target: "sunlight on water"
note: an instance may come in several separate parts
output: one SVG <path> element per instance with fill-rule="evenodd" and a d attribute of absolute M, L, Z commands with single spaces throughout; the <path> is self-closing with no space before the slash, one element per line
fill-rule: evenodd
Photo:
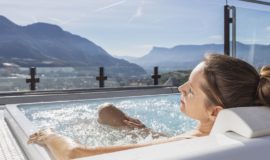
<path fill-rule="evenodd" d="M 179 104 L 179 94 L 171 94 L 169 95 L 162 95 L 138 97 L 130 97 L 122 98 L 93 100 L 73 101 L 66 102 L 46 103 L 26 105 L 21 105 L 20 108 L 26 116 L 33 124 L 39 128 L 50 127 L 59 133 L 70 137 L 84 144 L 95 146 L 120 145 L 120 144 L 139 143 L 145 142 L 153 140 L 152 135 L 141 134 L 143 130 L 136 129 L 134 130 L 118 129 L 99 124 L 97 121 L 97 106 L 106 102 L 112 103 L 129 115 L 139 119 L 148 127 L 157 132 L 165 133 L 171 136 L 180 134 L 193 128 L 197 123 L 180 113 Z"/>

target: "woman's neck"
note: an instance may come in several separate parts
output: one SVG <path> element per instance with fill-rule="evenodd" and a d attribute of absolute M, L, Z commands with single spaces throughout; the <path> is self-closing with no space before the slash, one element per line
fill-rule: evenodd
<path fill-rule="evenodd" d="M 206 136 L 209 135 L 213 126 L 214 122 L 213 122 L 209 120 L 209 121 L 204 122 L 200 122 L 198 125 L 196 130 L 194 131 L 193 136 L 198 136 L 198 137 L 202 136 Z"/>

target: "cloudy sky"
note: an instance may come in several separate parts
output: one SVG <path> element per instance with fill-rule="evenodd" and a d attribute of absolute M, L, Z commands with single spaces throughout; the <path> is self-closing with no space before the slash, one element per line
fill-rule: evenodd
<path fill-rule="evenodd" d="M 192 44 L 223 43 L 223 7 L 227 0 L 209 0 L 205 1 L 201 0 L 0 0 L 0 14 L 6 17 L 18 25 L 27 25 L 38 22 L 44 22 L 58 25 L 65 30 L 86 38 L 100 46 L 113 55 L 138 57 L 147 54 L 153 46 L 164 47 L 171 47 L 182 44 Z M 237 30 L 238 41 L 245 43 L 251 43 L 270 44 L 270 12 L 268 12 L 270 6 L 253 5 L 235 0 L 228 0 L 229 4 L 235 5 L 240 7 L 237 11 L 237 28 L 242 28 Z M 251 10 L 250 8 L 259 10 Z"/>

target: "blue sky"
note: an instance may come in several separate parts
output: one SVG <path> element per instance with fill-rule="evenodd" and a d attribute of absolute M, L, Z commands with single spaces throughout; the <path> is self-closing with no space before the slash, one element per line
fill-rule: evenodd
<path fill-rule="evenodd" d="M 86 38 L 100 46 L 113 55 L 138 57 L 147 54 L 153 46 L 166 47 L 171 47 L 182 44 L 190 44 L 223 43 L 223 7 L 226 1 L 224 0 L 127 0 L 23 0 L 0 0 L 0 13 L 19 25 L 26 25 L 38 22 L 43 22 L 55 24 L 70 32 Z M 237 25 L 238 29 L 237 33 L 239 41 L 246 43 L 253 43 L 270 44 L 270 13 L 264 10 L 269 10 L 270 6 L 254 5 L 250 7 L 250 4 L 241 2 L 237 0 L 227 0 L 231 4 L 242 7 L 237 13 L 239 18 Z M 245 8 L 252 8 L 259 9 L 262 11 L 254 11 Z"/>

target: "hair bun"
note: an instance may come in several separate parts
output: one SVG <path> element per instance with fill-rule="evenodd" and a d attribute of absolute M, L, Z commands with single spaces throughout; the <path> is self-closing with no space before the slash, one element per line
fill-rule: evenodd
<path fill-rule="evenodd" d="M 260 76 L 261 78 L 265 78 L 269 77 L 270 79 L 270 65 L 266 65 L 268 66 L 263 66 L 260 71 Z"/>
<path fill-rule="evenodd" d="M 259 81 L 257 93 L 258 93 L 258 98 L 260 102 L 260 104 L 267 106 L 270 106 L 270 65 L 268 65 L 263 67 L 262 67 L 260 71 L 260 81 Z"/>

